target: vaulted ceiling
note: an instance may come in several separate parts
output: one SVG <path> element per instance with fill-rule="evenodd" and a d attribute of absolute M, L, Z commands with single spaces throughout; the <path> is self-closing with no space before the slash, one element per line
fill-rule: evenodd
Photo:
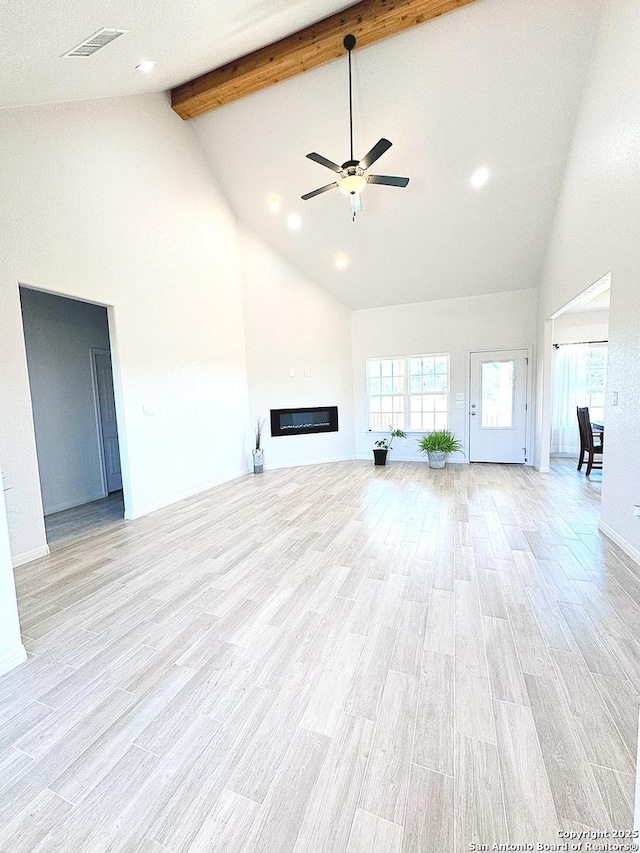
<path fill-rule="evenodd" d="M 477 0 L 469 6 L 353 53 L 355 157 L 361 156 L 383 135 L 394 143 L 371 171 L 411 177 L 407 189 L 368 185 L 362 193 L 363 210 L 352 223 L 348 200 L 337 189 L 304 203 L 299 196 L 334 179 L 332 172 L 304 158 L 314 150 L 341 164 L 348 156 L 347 59 L 339 59 L 190 121 L 236 215 L 308 277 L 322 285 L 349 306 L 360 308 L 531 287 L 537 284 L 600 9 L 600 0 Z M 187 4 L 117 0 L 0 0 L 0 107 L 165 90 L 281 37 L 350 4 L 307 0 L 192 0 Z M 130 32 L 88 60 L 60 60 L 60 55 L 102 26 L 128 28 Z M 143 58 L 158 62 L 153 75 L 143 76 L 133 70 Z M 469 182 L 478 167 L 487 167 L 489 178 L 480 189 Z M 280 211 L 272 213 L 266 201 L 274 193 L 280 200 Z M 338 252 L 347 255 L 348 265 L 339 271 L 334 262 Z M 299 216 L 300 230 L 291 230 L 287 219 L 291 212 Z"/>

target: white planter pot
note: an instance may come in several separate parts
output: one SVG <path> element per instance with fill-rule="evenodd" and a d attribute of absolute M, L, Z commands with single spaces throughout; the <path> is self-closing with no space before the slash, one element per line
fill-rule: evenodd
<path fill-rule="evenodd" d="M 429 467 L 436 469 L 441 469 L 445 467 L 447 454 L 442 451 L 428 451 Z"/>

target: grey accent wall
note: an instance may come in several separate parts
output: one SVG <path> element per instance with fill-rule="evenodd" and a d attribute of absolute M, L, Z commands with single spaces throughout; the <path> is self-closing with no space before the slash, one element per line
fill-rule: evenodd
<path fill-rule="evenodd" d="M 99 441 L 97 433 L 90 352 L 91 348 L 109 349 L 109 335 L 106 308 L 25 288 L 20 288 L 23 322 L 44 513 L 48 514 L 101 498 L 104 494 Z"/>

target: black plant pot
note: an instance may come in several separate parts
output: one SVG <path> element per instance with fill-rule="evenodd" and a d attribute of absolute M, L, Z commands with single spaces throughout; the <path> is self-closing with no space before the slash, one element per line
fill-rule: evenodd
<path fill-rule="evenodd" d="M 374 465 L 379 466 L 385 466 L 386 462 L 388 450 L 389 449 L 384 448 L 380 449 L 373 449 L 374 459 Z"/>

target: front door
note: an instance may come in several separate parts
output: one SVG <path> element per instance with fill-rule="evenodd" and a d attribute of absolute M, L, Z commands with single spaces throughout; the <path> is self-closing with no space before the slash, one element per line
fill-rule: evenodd
<path fill-rule="evenodd" d="M 527 461 L 526 441 L 527 437 L 527 405 L 528 353 L 526 349 L 470 353 L 470 402 L 469 419 L 470 449 L 469 456 L 470 462 L 523 463 Z"/>

